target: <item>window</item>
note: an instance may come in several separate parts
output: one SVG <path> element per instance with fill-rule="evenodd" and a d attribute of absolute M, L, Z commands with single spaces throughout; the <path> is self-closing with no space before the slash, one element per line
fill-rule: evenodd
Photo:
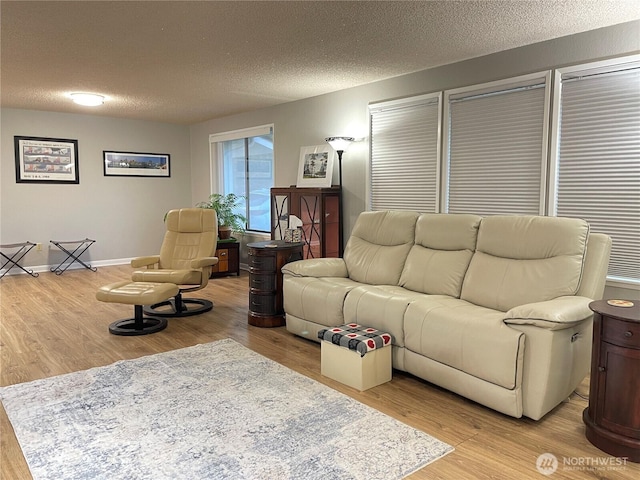
<path fill-rule="evenodd" d="M 609 61 L 561 69 L 556 72 L 555 125 L 552 146 L 552 161 L 550 214 L 583 218 L 590 223 L 592 231 L 605 233 L 611 236 L 613 241 L 609 272 L 610 279 L 640 284 L 640 55 L 613 62 Z"/>
<path fill-rule="evenodd" d="M 271 215 L 270 190 L 274 183 L 273 126 L 263 126 L 210 136 L 212 159 L 212 172 L 217 172 L 219 176 L 218 182 L 213 181 L 212 186 L 218 184 L 219 191 L 225 194 L 232 193 L 244 197 L 242 204 L 243 211 L 239 212 L 247 217 L 247 230 L 261 232 L 270 232 Z"/>
<path fill-rule="evenodd" d="M 550 73 L 540 73 L 482 85 L 452 90 L 445 92 L 444 176 L 442 205 L 444 211 L 452 213 L 473 213 L 481 215 L 504 214 L 542 214 L 544 210 L 547 140 L 547 124 L 549 99 L 548 88 Z"/>
<path fill-rule="evenodd" d="M 372 210 L 409 210 L 425 212 L 438 212 L 438 175 L 440 107 L 441 94 L 437 93 L 403 100 L 378 103 L 369 105 L 370 113 L 371 161 L 370 166 L 370 204 Z"/>

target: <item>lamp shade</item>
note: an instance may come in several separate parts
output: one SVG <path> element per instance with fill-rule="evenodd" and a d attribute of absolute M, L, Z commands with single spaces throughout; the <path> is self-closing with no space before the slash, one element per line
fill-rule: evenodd
<path fill-rule="evenodd" d="M 343 151 L 356 139 L 353 137 L 328 137 L 324 140 L 329 143 L 332 148 L 337 151 Z"/>

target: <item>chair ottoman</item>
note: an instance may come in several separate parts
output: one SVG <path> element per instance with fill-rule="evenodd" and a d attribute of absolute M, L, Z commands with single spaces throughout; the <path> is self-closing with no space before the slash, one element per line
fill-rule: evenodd
<path fill-rule="evenodd" d="M 143 335 L 157 332 L 167 327 L 167 322 L 166 318 L 144 317 L 143 305 L 150 305 L 167 300 L 179 293 L 179 286 L 169 283 L 139 282 L 121 281 L 101 287 L 96 294 L 97 301 L 134 305 L 134 317 L 114 322 L 108 327 L 111 334 L 128 336 Z"/>

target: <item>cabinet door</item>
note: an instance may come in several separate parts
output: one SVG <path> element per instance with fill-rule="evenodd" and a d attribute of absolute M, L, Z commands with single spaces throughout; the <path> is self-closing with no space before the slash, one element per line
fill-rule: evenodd
<path fill-rule="evenodd" d="M 303 239 L 306 244 L 303 255 L 304 259 L 311 258 L 319 258 L 323 256 L 322 253 L 323 224 L 321 220 L 323 215 L 322 206 L 319 195 L 301 195 L 299 206 L 302 223 Z"/>
<path fill-rule="evenodd" d="M 336 195 L 332 195 L 324 197 L 324 256 L 336 258 L 340 256 L 340 230 L 341 226 L 340 217 L 340 206 L 339 197 Z"/>
<path fill-rule="evenodd" d="M 599 375 L 599 393 L 600 399 L 596 414 L 596 420 L 605 428 L 618 434 L 633 438 L 640 439 L 640 350 L 625 348 L 604 342 L 601 347 L 601 360 L 604 370 Z"/>
<path fill-rule="evenodd" d="M 294 212 L 290 211 L 291 193 L 277 193 L 272 191 L 271 198 L 271 240 L 283 240 L 284 238 L 285 229 L 289 227 L 289 215 Z"/>

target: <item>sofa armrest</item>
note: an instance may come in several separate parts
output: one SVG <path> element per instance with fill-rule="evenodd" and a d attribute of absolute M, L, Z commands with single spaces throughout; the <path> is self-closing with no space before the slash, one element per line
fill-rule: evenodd
<path fill-rule="evenodd" d="M 148 256 L 135 258 L 131 260 L 131 267 L 136 268 L 142 267 L 144 266 L 148 267 L 155 264 L 159 263 L 160 259 L 160 255 L 155 255 L 153 256 Z"/>
<path fill-rule="evenodd" d="M 201 257 L 203 258 L 198 258 L 191 260 L 190 264 L 191 268 L 196 269 L 215 265 L 219 263 L 218 257 Z"/>
<path fill-rule="evenodd" d="M 547 301 L 533 303 L 517 306 L 506 312 L 504 320 L 505 324 L 522 325 L 531 325 L 552 330 L 559 330 L 567 328 L 580 323 L 592 316 L 593 312 L 589 309 L 589 305 L 593 300 L 587 297 L 575 296 L 563 296 Z"/>
<path fill-rule="evenodd" d="M 316 259 L 311 259 L 301 260 L 285 264 L 281 270 L 283 274 L 299 277 L 334 277 L 347 278 L 348 274 L 345 262 L 342 258 L 320 258 Z"/>

